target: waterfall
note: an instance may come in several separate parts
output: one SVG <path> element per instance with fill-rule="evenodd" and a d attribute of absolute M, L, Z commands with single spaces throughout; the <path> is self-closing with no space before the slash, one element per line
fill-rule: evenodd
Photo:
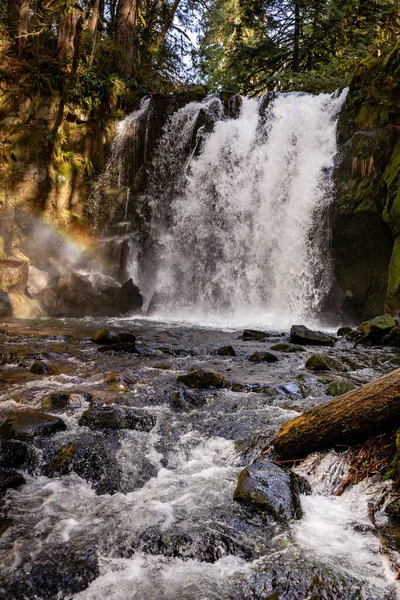
<path fill-rule="evenodd" d="M 336 95 L 321 94 L 317 96 L 296 93 L 277 95 L 262 109 L 265 102 L 244 98 L 238 119 L 225 119 L 220 100 L 212 97 L 201 103 L 191 103 L 170 117 L 155 154 L 148 192 L 153 212 L 151 235 L 158 248 L 157 279 L 155 286 L 160 316 L 199 319 L 228 315 L 229 319 L 249 320 L 253 318 L 276 324 L 298 320 L 311 320 L 329 288 L 331 279 L 328 249 L 327 209 L 332 197 L 332 173 L 336 151 L 336 119 L 347 93 Z"/>

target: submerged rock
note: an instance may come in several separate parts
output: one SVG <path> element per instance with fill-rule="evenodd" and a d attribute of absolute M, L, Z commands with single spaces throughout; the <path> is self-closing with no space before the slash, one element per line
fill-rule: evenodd
<path fill-rule="evenodd" d="M 278 358 L 273 354 L 269 352 L 260 352 L 256 351 L 250 356 L 248 360 L 252 362 L 266 362 L 270 363 L 279 361 L 278 360 Z"/>
<path fill-rule="evenodd" d="M 91 337 L 91 341 L 96 344 L 103 345 L 109 345 L 122 343 L 126 343 L 135 344 L 136 340 L 136 336 L 134 334 L 127 332 L 118 332 L 110 331 L 107 329 L 103 329 L 95 332 Z"/>
<path fill-rule="evenodd" d="M 219 356 L 229 356 L 233 357 L 237 355 L 235 351 L 231 345 L 227 345 L 229 346 L 224 346 L 214 350 L 212 354 Z"/>
<path fill-rule="evenodd" d="M 177 381 L 184 384 L 189 387 L 195 389 L 206 389 L 221 388 L 226 387 L 229 385 L 226 379 L 221 375 L 213 371 L 209 370 L 198 369 L 182 375 L 177 378 Z"/>
<path fill-rule="evenodd" d="M 114 430 L 125 429 L 133 429 L 141 431 L 150 431 L 154 426 L 157 420 L 154 416 L 143 410 L 129 407 L 109 406 L 98 406 L 94 405 L 82 414 L 79 424 L 88 427 L 93 430 L 114 429 Z"/>
<path fill-rule="evenodd" d="M 30 369 L 31 372 L 38 375 L 45 375 L 49 374 L 51 370 L 49 366 L 45 362 L 41 361 L 37 361 L 32 364 L 32 365 Z"/>
<path fill-rule="evenodd" d="M 311 330 L 305 326 L 301 325 L 292 325 L 290 332 L 290 338 L 291 342 L 297 344 L 330 346 L 334 344 L 335 338 L 329 335 L 319 331 L 315 331 Z"/>
<path fill-rule="evenodd" d="M 189 393 L 186 391 L 181 390 L 173 395 L 171 402 L 171 407 L 175 410 L 193 410 L 197 408 L 200 408 L 206 404 L 206 398 L 199 394 Z"/>
<path fill-rule="evenodd" d="M 6 469 L 0 468 L 0 494 L 6 493 L 7 489 L 16 488 L 25 483 L 24 477 L 17 471 L 10 469 Z"/>
<path fill-rule="evenodd" d="M 310 493 L 310 487 L 307 481 L 289 469 L 267 461 L 258 461 L 242 470 L 239 476 L 237 486 L 233 496 L 234 500 L 256 508 L 269 514 L 279 521 L 285 521 L 301 518 L 302 512 L 299 497 L 299 493 Z"/>
<path fill-rule="evenodd" d="M 4 419 L 0 426 L 0 438 L 7 439 L 15 439 L 24 441 L 28 441 L 32 439 L 36 436 L 44 437 L 66 429 L 66 426 L 63 420 L 59 418 L 34 409 L 20 409 L 12 412 Z"/>
<path fill-rule="evenodd" d="M 105 346 L 98 347 L 98 351 L 102 353 L 118 354 L 129 353 L 138 353 L 135 343 L 127 342 L 122 342 L 118 343 L 112 343 Z"/>
<path fill-rule="evenodd" d="M 282 352 L 286 353 L 301 352 L 305 351 L 305 348 L 302 346 L 297 344 L 285 343 L 279 343 L 272 346 L 271 345 L 271 350 Z"/>
<path fill-rule="evenodd" d="M 53 393 L 47 396 L 43 399 L 41 403 L 41 407 L 51 410 L 62 410 L 68 407 L 70 398 L 70 393 L 64 393 L 61 392 L 57 393 Z"/>
<path fill-rule="evenodd" d="M 346 393 L 355 389 L 357 386 L 351 382 L 341 379 L 342 380 L 332 381 L 328 385 L 327 391 L 329 395 L 334 396 L 338 396 Z"/>

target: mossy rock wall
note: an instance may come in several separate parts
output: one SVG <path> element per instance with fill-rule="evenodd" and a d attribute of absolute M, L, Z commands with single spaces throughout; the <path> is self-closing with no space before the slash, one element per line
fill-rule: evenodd
<path fill-rule="evenodd" d="M 338 132 L 340 151 L 335 175 L 336 195 L 331 214 L 332 232 L 332 244 L 335 274 L 343 299 L 342 310 L 345 315 L 356 321 L 368 319 L 387 310 L 396 314 L 400 312 L 400 243 L 397 239 L 400 231 L 400 194 L 399 190 L 400 172 L 400 43 L 388 56 L 381 58 L 368 58 L 361 62 L 353 78 L 345 105 L 339 119 Z"/>

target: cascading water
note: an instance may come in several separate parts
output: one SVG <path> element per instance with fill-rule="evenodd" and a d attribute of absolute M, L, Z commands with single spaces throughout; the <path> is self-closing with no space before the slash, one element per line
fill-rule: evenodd
<path fill-rule="evenodd" d="M 331 176 L 336 150 L 336 118 L 346 96 L 345 91 L 338 96 L 295 94 L 279 95 L 270 102 L 264 114 L 260 114 L 260 102 L 244 98 L 238 119 L 224 119 L 221 102 L 216 98 L 209 98 L 203 103 L 191 103 L 172 116 L 166 127 L 153 162 L 153 173 L 148 192 L 153 210 L 152 235 L 160 248 L 156 288 L 161 301 L 159 310 L 164 317 L 204 318 L 211 315 L 278 324 L 300 319 L 311 320 L 330 286 L 330 271 L 327 250 L 327 232 L 324 215 L 331 199 Z M 193 139 L 196 130 L 200 140 Z M 205 122 L 198 129 L 199 119 Z"/>

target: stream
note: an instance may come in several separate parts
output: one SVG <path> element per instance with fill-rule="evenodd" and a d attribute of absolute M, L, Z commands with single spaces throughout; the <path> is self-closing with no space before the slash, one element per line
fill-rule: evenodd
<path fill-rule="evenodd" d="M 0 418 L 4 418 L 17 408 L 39 408 L 50 394 L 64 394 L 65 407 L 45 409 L 65 422 L 65 430 L 29 439 L 27 459 L 19 469 L 26 483 L 5 493 L 0 501 L 0 598 L 11 600 L 30 599 L 123 600 L 307 600 L 388 600 L 400 597 L 399 585 L 368 515 L 369 506 L 385 494 L 390 484 L 372 475 L 338 496 L 334 492 L 346 476 L 346 455 L 331 453 L 309 458 L 295 468 L 310 481 L 313 494 L 301 497 L 304 518 L 285 524 L 232 498 L 240 471 L 257 458 L 284 422 L 329 399 L 328 384 L 336 381 L 360 386 L 399 366 L 400 350 L 357 347 L 342 338 L 330 349 L 309 346 L 290 352 L 270 348 L 289 341 L 288 330 L 267 330 L 264 341 L 242 339 L 243 327 L 215 326 L 144 318 L 130 319 L 46 319 L 33 321 L 11 320 L 0 322 Z M 196 368 L 211 369 L 230 381 L 230 388 L 192 390 L 177 381 L 177 376 Z M 135 352 L 102 351 L 90 339 L 95 331 L 106 328 L 116 332 L 133 333 L 137 339 Z M 93 405 L 115 420 L 128 413 L 134 415 L 134 425 L 121 424 L 106 428 L 99 420 L 85 421 L 82 416 Z M 305 369 L 306 358 L 316 352 L 336 358 L 336 368 L 320 373 Z M 270 351 L 279 359 L 274 363 L 248 361 L 255 351 Z M 47 365 L 48 373 L 36 374 L 30 370 L 37 362 Z M 216 349 L 232 346 L 235 356 L 216 355 Z M 383 512 L 376 517 L 385 528 L 389 523 Z"/>

